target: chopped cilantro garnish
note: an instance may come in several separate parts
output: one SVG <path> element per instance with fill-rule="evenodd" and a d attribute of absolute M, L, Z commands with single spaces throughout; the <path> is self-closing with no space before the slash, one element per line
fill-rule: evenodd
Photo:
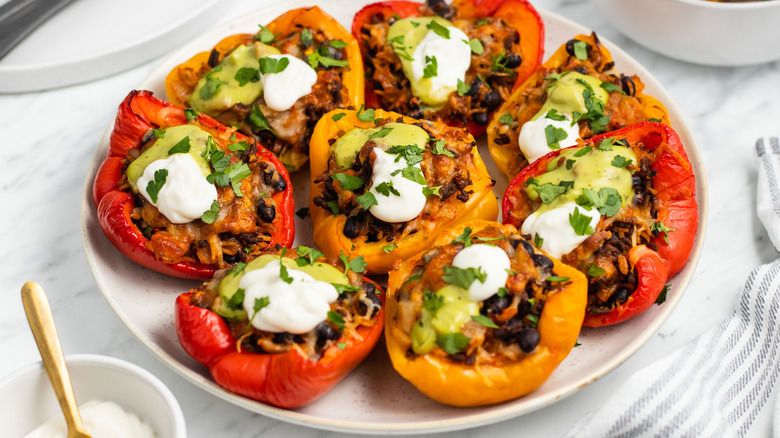
<path fill-rule="evenodd" d="M 424 293 L 422 307 L 433 314 L 435 314 L 437 310 L 443 306 L 444 302 L 444 297 L 433 292 L 426 290 Z"/>
<path fill-rule="evenodd" d="M 575 57 L 580 60 L 587 60 L 588 56 L 587 52 L 588 44 L 583 41 L 577 41 L 573 43 L 573 49 Z"/>
<path fill-rule="evenodd" d="M 397 249 L 397 245 L 395 242 L 391 242 L 391 243 L 382 247 L 382 251 L 388 254 L 394 250 Z"/>
<path fill-rule="evenodd" d="M 360 273 L 364 272 L 367 264 L 364 260 L 364 256 L 360 256 L 354 259 L 349 260 L 342 250 L 339 257 L 344 265 L 346 270 L 350 270 L 356 273 Z"/>
<path fill-rule="evenodd" d="M 512 124 L 514 122 L 514 118 L 511 114 L 507 113 L 504 114 L 499 117 L 499 121 L 501 124 L 508 125 Z"/>
<path fill-rule="evenodd" d="M 671 287 L 671 284 L 666 284 L 662 289 L 658 297 L 655 302 L 655 304 L 662 304 L 666 301 L 668 293 Z"/>
<path fill-rule="evenodd" d="M 651 231 L 661 233 L 663 233 L 666 244 L 669 244 L 668 237 L 668 233 L 676 230 L 673 228 L 669 228 L 665 226 L 662 222 L 658 221 L 657 221 L 653 223 L 651 227 Z"/>
<path fill-rule="evenodd" d="M 259 105 L 253 105 L 251 110 L 249 114 L 245 120 L 254 132 L 260 132 L 264 130 L 267 130 L 271 132 L 275 135 L 277 135 L 273 128 L 270 125 L 263 113 Z"/>
<path fill-rule="evenodd" d="M 613 159 L 611 163 L 612 166 L 620 168 L 624 168 L 628 166 L 632 163 L 633 160 L 629 159 L 626 158 L 620 155 L 616 155 Z"/>
<path fill-rule="evenodd" d="M 260 73 L 265 74 L 269 74 L 280 73 L 284 71 L 289 64 L 290 60 L 286 57 L 276 58 L 267 57 L 263 57 L 258 60 Z"/>
<path fill-rule="evenodd" d="M 361 105 L 361 107 L 359 111 L 358 109 L 357 116 L 358 120 L 365 122 L 369 122 L 373 121 L 375 117 L 375 113 L 374 109 L 370 108 L 364 111 L 364 105 Z"/>
<path fill-rule="evenodd" d="M 339 331 L 343 330 L 345 324 L 343 315 L 335 311 L 331 310 L 327 312 L 327 319 L 336 326 L 339 330 Z"/>
<path fill-rule="evenodd" d="M 314 248 L 310 248 L 302 245 L 297 247 L 296 252 L 299 258 L 295 259 L 296 263 L 300 266 L 312 265 L 318 259 L 326 255 Z"/>
<path fill-rule="evenodd" d="M 461 352 L 469 345 L 470 339 L 461 333 L 448 333 L 437 336 L 436 342 L 443 350 L 449 354 L 456 354 Z"/>
<path fill-rule="evenodd" d="M 592 277 L 597 277 L 603 275 L 606 271 L 602 268 L 596 265 L 591 264 L 586 266 L 587 270 L 587 274 Z"/>
<path fill-rule="evenodd" d="M 154 175 L 154 179 L 149 181 L 147 185 L 146 190 L 150 198 L 153 203 L 157 203 L 159 191 L 160 191 L 166 180 L 168 175 L 168 170 L 163 168 L 155 171 Z"/>
<path fill-rule="evenodd" d="M 444 274 L 441 279 L 446 282 L 463 288 L 464 289 L 468 289 L 474 281 L 478 280 L 483 283 L 486 279 L 487 275 L 481 268 L 475 268 L 471 267 L 464 269 L 452 266 L 444 266 L 443 268 Z"/>
<path fill-rule="evenodd" d="M 475 321 L 486 327 L 493 328 L 499 328 L 491 319 L 485 316 L 480 314 L 481 315 L 473 315 L 472 318 Z"/>
<path fill-rule="evenodd" d="M 430 78 L 438 76 L 438 64 L 436 56 L 425 56 L 425 62 L 426 62 L 423 73 L 423 78 Z"/>
<path fill-rule="evenodd" d="M 477 55 L 482 55 L 484 51 L 484 49 L 483 45 L 480 40 L 476 38 L 472 38 L 472 39 L 468 41 L 468 45 L 469 45 L 472 52 Z"/>
<path fill-rule="evenodd" d="M 378 204 L 378 203 L 375 197 L 371 192 L 368 191 L 363 194 L 356 197 L 358 202 L 364 210 L 368 210 L 372 205 Z M 337 212 L 333 214 L 338 214 Z"/>
<path fill-rule="evenodd" d="M 270 44 L 275 39 L 275 35 L 268 29 L 264 25 L 259 25 L 260 29 L 262 30 L 253 36 L 253 39 L 257 40 L 264 44 Z"/>
<path fill-rule="evenodd" d="M 185 117 L 186 117 L 188 122 L 192 122 L 195 119 L 200 115 L 200 113 L 197 109 L 191 108 L 186 108 L 184 109 Z"/>
<path fill-rule="evenodd" d="M 470 237 L 472 230 L 470 227 L 465 227 L 463 233 L 462 233 L 451 242 L 454 243 L 464 243 L 464 248 L 467 247 L 471 246 L 472 242 L 471 241 L 471 237 Z"/>
<path fill-rule="evenodd" d="M 446 39 L 450 39 L 450 34 L 449 30 L 444 26 L 438 22 L 433 19 L 426 27 L 434 32 L 438 35 Z"/>
<path fill-rule="evenodd" d="M 579 208 L 575 207 L 573 213 L 569 215 L 569 221 L 576 234 L 582 236 L 592 234 L 594 233 L 594 229 L 590 225 L 591 217 L 580 213 Z"/>
<path fill-rule="evenodd" d="M 546 125 L 545 128 L 545 135 L 548 147 L 553 150 L 561 149 L 559 142 L 566 139 L 568 136 L 567 132 L 564 129 L 556 127 L 552 125 Z"/>
<path fill-rule="evenodd" d="M 247 83 L 252 82 L 254 83 L 260 81 L 260 71 L 257 69 L 249 67 L 242 67 L 235 73 L 234 79 L 238 82 L 241 87 L 245 86 Z"/>
<path fill-rule="evenodd" d="M 212 224 L 217 218 L 219 214 L 219 210 L 220 206 L 218 202 L 214 200 L 210 207 L 210 209 L 204 212 L 201 217 L 202 221 L 208 224 Z"/>
<path fill-rule="evenodd" d="M 337 113 L 333 115 L 332 118 L 333 121 L 337 121 L 346 116 L 346 113 Z"/>
<path fill-rule="evenodd" d="M 189 152 L 191 146 L 189 136 L 186 136 L 183 138 L 172 147 L 168 150 L 168 155 L 172 155 L 178 153 L 185 153 Z"/>
<path fill-rule="evenodd" d="M 336 173 L 331 175 L 331 179 L 339 182 L 343 190 L 353 191 L 360 188 L 364 186 L 364 180 L 360 177 L 343 173 Z"/>

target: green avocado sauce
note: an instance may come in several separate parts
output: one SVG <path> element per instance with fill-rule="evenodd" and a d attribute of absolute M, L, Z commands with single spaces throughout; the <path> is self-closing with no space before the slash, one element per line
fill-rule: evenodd
<path fill-rule="evenodd" d="M 434 293 L 444 299 L 441 306 L 433 312 L 423 308 L 420 319 L 414 326 L 411 332 L 412 346 L 413 351 L 418 354 L 424 354 L 432 350 L 436 345 L 436 340 L 439 335 L 459 332 L 463 326 L 474 316 L 479 315 L 479 303 L 471 300 L 467 290 L 453 285 L 446 285 Z"/>
<path fill-rule="evenodd" d="M 254 80 L 249 80 L 242 85 L 236 77 L 241 69 L 255 69 L 259 75 L 258 60 L 263 57 L 281 53 L 277 48 L 257 42 L 253 44 L 239 46 L 223 59 L 220 64 L 200 78 L 193 92 L 188 99 L 188 105 L 212 116 L 217 115 L 239 103 L 250 104 L 256 100 L 263 92 L 263 87 L 258 75 Z"/>
<path fill-rule="evenodd" d="M 330 154 L 335 156 L 337 166 L 342 169 L 347 169 L 351 168 L 357 154 L 369 139 L 374 141 L 377 145 L 389 147 L 399 145 L 415 145 L 424 150 L 429 137 L 428 133 L 418 126 L 399 123 L 387 123 L 381 127 L 368 129 L 354 128 L 338 139 L 330 148 Z"/>
<path fill-rule="evenodd" d="M 633 198 L 634 194 L 632 183 L 632 172 L 624 167 L 618 167 L 612 164 L 615 160 L 631 160 L 631 163 L 637 163 L 637 159 L 633 151 L 628 147 L 613 145 L 608 151 L 597 148 L 588 151 L 583 148 L 576 148 L 563 150 L 558 159 L 552 161 L 548 164 L 547 172 L 535 178 L 538 184 L 528 184 L 527 193 L 530 199 L 535 200 L 539 198 L 538 187 L 548 183 L 558 187 L 563 182 L 573 182 L 571 188 L 560 194 L 550 203 L 542 203 L 539 209 L 540 213 L 554 209 L 566 203 L 572 202 L 582 194 L 583 189 L 588 188 L 593 189 L 597 192 L 603 188 L 615 189 L 621 197 L 621 206 L 627 205 Z"/>
<path fill-rule="evenodd" d="M 391 43 L 399 57 L 405 75 L 410 82 L 413 95 L 419 98 L 424 104 L 434 108 L 443 106 L 447 101 L 448 96 L 444 95 L 442 99 L 431 94 L 431 78 L 422 78 L 415 81 L 412 69 L 412 59 L 414 51 L 429 31 L 428 26 L 433 20 L 445 27 L 454 26 L 451 22 L 440 17 L 435 17 L 415 17 L 398 20 L 389 27 L 387 34 L 387 43 Z M 439 68 L 446 68 L 443 61 Z"/>
<path fill-rule="evenodd" d="M 213 310 L 224 317 L 242 320 L 249 318 L 243 307 L 243 299 L 236 305 L 230 306 L 230 301 L 238 291 L 241 278 L 247 273 L 264 267 L 273 260 L 279 260 L 280 256 L 264 254 L 251 261 L 241 270 L 237 273 L 233 272 L 228 273 L 221 281 L 219 285 L 219 299 L 215 300 Z M 288 270 L 298 270 L 306 273 L 318 280 L 334 284 L 348 285 L 349 281 L 346 275 L 331 265 L 321 262 L 315 262 L 310 265 L 299 266 L 294 258 L 282 257 L 282 262 Z"/>
<path fill-rule="evenodd" d="M 211 137 L 209 133 L 193 125 L 179 125 L 165 129 L 162 138 L 157 138 L 153 144 L 128 166 L 127 173 L 127 179 L 132 188 L 136 193 L 138 192 L 137 181 L 142 176 L 144 171 L 149 164 L 155 161 L 168 158 L 171 154 L 169 153 L 170 149 L 179 143 L 185 136 L 189 138 L 190 149 L 187 153 L 193 158 L 200 168 L 205 178 L 212 172 L 209 163 L 201 156 L 206 150 L 206 145 L 207 139 Z"/>
<path fill-rule="evenodd" d="M 593 92 L 595 98 L 605 104 L 608 99 L 609 93 L 601 87 L 602 81 L 589 75 L 584 75 L 575 71 L 570 71 L 565 74 L 556 80 L 550 87 L 546 89 L 547 99 L 540 110 L 530 119 L 533 121 L 545 116 L 550 110 L 554 109 L 559 113 L 564 113 L 571 114 L 576 111 L 577 112 L 583 114 L 588 112 L 583 94 L 588 87 L 585 83 L 589 85 Z"/>

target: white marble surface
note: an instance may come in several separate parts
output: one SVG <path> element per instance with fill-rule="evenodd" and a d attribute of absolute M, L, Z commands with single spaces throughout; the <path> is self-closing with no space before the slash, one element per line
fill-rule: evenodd
<path fill-rule="evenodd" d="M 81 234 L 81 200 L 87 171 L 98 141 L 113 118 L 117 104 L 160 63 L 161 58 L 120 74 L 82 85 L 50 91 L 0 96 L 0 111 L 2 171 L 0 175 L 0 273 L 0 287 L 4 304 L 0 309 L 0 378 L 40 358 L 24 317 L 19 291 L 24 281 L 35 280 L 47 290 L 65 353 L 99 353 L 128 360 L 153 372 L 169 386 L 182 405 L 190 437 L 240 437 L 267 436 L 332 437 L 340 434 L 309 429 L 273 420 L 238 408 L 209 394 L 181 378 L 140 345 L 110 309 L 97 288 L 86 263 Z M 534 413 L 489 426 L 448 434 L 460 438 L 476 436 L 560 436 L 644 364 L 682 345 L 731 314 L 743 281 L 753 267 L 778 257 L 754 212 L 756 171 L 751 153 L 757 137 L 780 134 L 780 62 L 740 68 L 703 67 L 676 61 L 654 53 L 630 41 L 606 21 L 591 2 L 580 0 L 535 0 L 535 6 L 563 15 L 592 29 L 624 49 L 654 74 L 681 108 L 703 151 L 709 184 L 709 222 L 703 252 L 694 277 L 677 308 L 655 336 L 628 361 L 603 378 L 562 401 Z M 263 4 L 244 0 L 232 3 L 224 16 L 214 19 L 220 23 Z M 773 407 L 771 403 L 755 421 L 756 436 L 770 436 Z"/>

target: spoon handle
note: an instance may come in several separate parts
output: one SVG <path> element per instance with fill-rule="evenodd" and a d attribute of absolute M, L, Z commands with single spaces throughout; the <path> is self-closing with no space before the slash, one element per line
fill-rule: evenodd
<path fill-rule="evenodd" d="M 41 286 L 34 282 L 26 282 L 23 287 L 21 293 L 25 312 L 42 358 L 43 363 L 51 382 L 65 418 L 69 431 L 86 431 L 78 411 L 76 402 L 58 335 L 54 322 L 49 302 Z"/>

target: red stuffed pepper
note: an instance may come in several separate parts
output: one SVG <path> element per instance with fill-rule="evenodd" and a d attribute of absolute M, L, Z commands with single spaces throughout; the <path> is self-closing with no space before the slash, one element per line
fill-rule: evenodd
<path fill-rule="evenodd" d="M 107 157 L 97 172 L 93 187 L 93 198 L 102 230 L 116 248 L 130 259 L 151 269 L 180 278 L 207 279 L 218 269 L 253 258 L 268 248 L 291 245 L 294 237 L 292 186 L 285 168 L 274 155 L 243 135 L 194 110 L 180 108 L 155 98 L 147 91 L 132 91 L 120 105 L 111 135 Z"/>
<path fill-rule="evenodd" d="M 526 0 L 456 0 L 450 5 L 441 0 L 429 0 L 425 3 L 396 0 L 371 4 L 359 11 L 353 20 L 352 33 L 360 44 L 366 71 L 366 102 L 369 107 L 391 110 L 415 118 L 442 120 L 454 125 L 467 125 L 474 136 L 484 133 L 491 114 L 515 88 L 531 75 L 543 58 L 544 30 L 542 21 L 536 10 Z"/>
<path fill-rule="evenodd" d="M 266 403 L 285 408 L 294 408 L 310 403 L 333 387 L 367 356 L 380 338 L 383 328 L 383 296 L 374 283 L 360 275 L 366 265 L 361 258 L 349 260 L 345 257 L 325 260 L 321 252 L 311 248 L 300 247 L 276 254 L 267 253 L 245 265 L 241 263 L 228 270 L 220 270 L 210 282 L 177 297 L 175 309 L 175 325 L 180 342 L 186 352 L 209 369 L 214 380 L 221 386 L 238 394 Z"/>
<path fill-rule="evenodd" d="M 640 314 L 655 302 L 667 279 L 682 269 L 690 255 L 698 227 L 698 209 L 695 197 L 695 175 L 679 136 L 667 124 L 644 122 L 589 139 L 580 145 L 551 152 L 528 166 L 510 183 L 503 200 L 503 219 L 531 237 L 544 250 L 587 274 L 589 281 L 588 312 L 583 325 L 598 326 L 619 323 Z"/>

